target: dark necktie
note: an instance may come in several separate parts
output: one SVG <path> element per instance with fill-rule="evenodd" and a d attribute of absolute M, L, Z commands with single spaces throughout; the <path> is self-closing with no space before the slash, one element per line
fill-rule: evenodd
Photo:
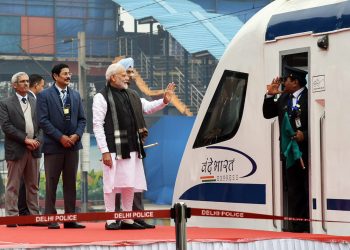
<path fill-rule="evenodd" d="M 27 100 L 24 96 L 21 100 L 25 105 L 27 101 Z"/>
<path fill-rule="evenodd" d="M 61 90 L 62 96 L 62 103 L 65 104 L 66 102 L 67 97 L 66 90 Z"/>

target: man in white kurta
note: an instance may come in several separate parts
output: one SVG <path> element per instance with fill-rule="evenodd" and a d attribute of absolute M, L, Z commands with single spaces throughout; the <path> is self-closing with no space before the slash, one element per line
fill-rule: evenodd
<path fill-rule="evenodd" d="M 142 105 L 140 99 L 136 97 L 135 93 L 127 89 L 128 78 L 125 69 L 122 65 L 117 63 L 109 66 L 106 72 L 107 87 L 95 95 L 93 102 L 93 127 L 98 146 L 102 154 L 103 168 L 104 195 L 105 207 L 107 212 L 114 212 L 115 208 L 115 193 L 121 193 L 122 198 L 122 207 L 123 211 L 132 211 L 132 205 L 134 192 L 140 192 L 147 189 L 142 160 L 144 154 L 142 142 L 145 129 L 139 121 L 143 119 L 142 112 Z M 105 226 L 105 230 L 128 229 L 143 229 L 143 227 L 132 220 L 117 221 L 109 220 Z M 166 103 L 162 100 L 156 102 L 152 102 L 152 107 L 148 106 L 149 110 L 163 108 Z M 120 115 L 113 116 L 113 112 Z M 135 136 L 133 132 L 135 129 Z"/>
<path fill-rule="evenodd" d="M 144 114 L 152 114 L 158 111 L 163 108 L 171 101 L 175 88 L 175 83 L 168 83 L 168 85 L 164 92 L 163 98 L 157 100 L 149 101 L 144 98 L 140 98 L 142 105 L 142 110 Z M 135 75 L 134 62 L 133 58 L 129 57 L 130 58 L 124 58 L 117 62 L 123 65 L 129 78 L 128 84 L 129 86 L 132 84 L 136 85 L 135 79 Z M 144 210 L 143 197 L 143 192 L 135 192 L 134 194 L 133 205 L 132 209 L 140 211 L 140 210 Z M 146 228 L 146 229 L 155 228 L 155 225 L 149 224 L 145 220 L 141 219 L 137 219 L 136 222 Z M 121 207 L 120 202 L 121 204 L 120 194 L 117 192 L 115 206 L 116 211 L 120 211 Z"/>

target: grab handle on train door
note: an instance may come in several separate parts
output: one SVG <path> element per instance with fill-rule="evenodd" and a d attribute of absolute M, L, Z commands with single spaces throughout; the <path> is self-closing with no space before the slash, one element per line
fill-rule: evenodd
<path fill-rule="evenodd" d="M 272 188 L 271 186 L 272 194 L 272 215 L 275 216 L 276 209 L 275 208 L 275 198 L 276 194 L 275 185 L 275 147 L 275 128 L 277 120 L 275 119 L 271 124 L 271 157 L 272 169 L 271 167 L 272 174 L 271 172 L 272 180 Z M 276 220 L 273 220 L 273 225 L 276 230 L 277 228 Z"/>
<path fill-rule="evenodd" d="M 325 160 L 324 149 L 325 151 L 324 144 L 324 132 L 325 116 L 325 112 L 324 112 L 320 119 L 320 163 L 321 191 L 321 205 L 322 223 L 322 227 L 325 232 L 327 232 L 326 221 L 325 223 L 326 218 L 325 209 L 325 179 L 324 181 L 325 175 Z"/>

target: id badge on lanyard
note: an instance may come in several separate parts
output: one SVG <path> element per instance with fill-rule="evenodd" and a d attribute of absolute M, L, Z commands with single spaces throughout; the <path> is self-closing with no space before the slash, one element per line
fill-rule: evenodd
<path fill-rule="evenodd" d="M 300 117 L 296 117 L 295 120 L 295 124 L 296 128 L 300 128 L 301 126 L 301 122 Z"/>
<path fill-rule="evenodd" d="M 70 121 L 71 117 L 70 108 L 70 104 L 65 104 L 63 107 L 64 120 L 66 121 Z"/>

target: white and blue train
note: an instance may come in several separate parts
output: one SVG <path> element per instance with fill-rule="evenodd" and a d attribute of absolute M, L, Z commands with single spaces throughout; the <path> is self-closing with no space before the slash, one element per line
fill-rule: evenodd
<path fill-rule="evenodd" d="M 283 215 L 283 201 L 282 176 L 279 147 L 279 131 L 277 118 L 268 120 L 263 117 L 262 108 L 266 86 L 275 77 L 281 74 L 284 64 L 308 71 L 309 107 L 309 197 L 310 217 L 318 221 L 311 222 L 311 232 L 344 235 L 349 235 L 350 231 L 350 34 L 350 1 L 338 0 L 276 0 L 269 4 L 248 21 L 232 40 L 214 72 L 192 130 L 180 166 L 174 190 L 173 202 L 184 202 L 190 207 L 231 210 L 276 215 Z M 193 217 L 187 222 L 193 226 L 245 228 L 281 231 L 283 226 L 282 221 L 201 217 Z"/>

